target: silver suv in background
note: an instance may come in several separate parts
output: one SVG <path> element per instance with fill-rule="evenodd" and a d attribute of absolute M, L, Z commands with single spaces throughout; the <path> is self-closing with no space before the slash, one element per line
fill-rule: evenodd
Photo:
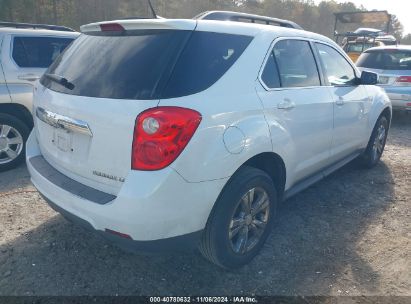
<path fill-rule="evenodd" d="M 378 47 L 369 49 L 360 56 L 356 64 L 362 70 L 374 72 L 379 75 L 379 85 L 384 88 L 391 100 L 394 109 L 411 111 L 411 46 L 392 46 Z"/>
<path fill-rule="evenodd" d="M 32 105 L 33 85 L 50 65 L 79 34 L 70 28 L 59 26 L 19 23 L 12 23 L 0 22 L 0 172 L 13 168 L 20 164 L 24 159 L 25 143 L 33 126 L 32 111 Z"/>

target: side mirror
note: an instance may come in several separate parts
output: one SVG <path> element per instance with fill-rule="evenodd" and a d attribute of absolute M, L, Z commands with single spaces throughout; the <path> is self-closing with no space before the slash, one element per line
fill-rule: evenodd
<path fill-rule="evenodd" d="M 360 83 L 363 85 L 376 85 L 378 82 L 378 74 L 371 72 L 363 71 L 361 75 Z"/>

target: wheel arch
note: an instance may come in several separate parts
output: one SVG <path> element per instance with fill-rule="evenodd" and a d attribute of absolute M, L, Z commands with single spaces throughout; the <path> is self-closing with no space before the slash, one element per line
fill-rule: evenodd
<path fill-rule="evenodd" d="M 277 192 L 279 201 L 282 201 L 285 189 L 286 180 L 287 176 L 286 167 L 284 162 L 282 158 L 277 154 L 273 152 L 265 152 L 256 155 L 252 157 L 243 164 L 236 172 L 245 166 L 252 167 L 264 171 L 273 181 L 276 187 Z M 235 172 L 233 176 L 236 174 Z"/>
<path fill-rule="evenodd" d="M 392 109 L 390 107 L 386 107 L 381 113 L 379 117 L 384 116 L 385 116 L 390 126 L 392 119 Z"/>
<path fill-rule="evenodd" d="M 33 119 L 32 115 L 28 109 L 22 105 L 18 104 L 13 104 L 9 103 L 7 104 L 0 104 L 0 113 L 2 113 L 10 115 L 15 117 L 22 121 L 29 129 L 33 129 Z"/>

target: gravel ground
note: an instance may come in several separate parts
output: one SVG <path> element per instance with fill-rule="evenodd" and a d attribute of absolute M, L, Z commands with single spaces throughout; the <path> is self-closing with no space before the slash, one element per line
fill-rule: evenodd
<path fill-rule="evenodd" d="M 354 164 L 350 164 L 285 203 L 280 210 L 280 221 L 261 254 L 250 264 L 239 270 L 230 272 L 220 270 L 207 262 L 196 252 L 183 255 L 155 256 L 143 256 L 123 252 L 95 235 L 71 224 L 49 208 L 31 184 L 25 165 L 10 172 L 0 174 L 0 295 L 224 295 L 231 294 L 242 295 L 346 295 L 411 296 L 411 231 L 410 227 L 411 179 L 411 115 L 395 115 L 386 152 L 381 163 L 372 170 L 357 169 Z"/>

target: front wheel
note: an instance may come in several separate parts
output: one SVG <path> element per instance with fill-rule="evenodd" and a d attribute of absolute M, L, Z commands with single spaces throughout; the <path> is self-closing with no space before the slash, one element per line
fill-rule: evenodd
<path fill-rule="evenodd" d="M 270 177 L 264 171 L 249 167 L 244 167 L 237 172 L 229 182 L 221 194 L 209 218 L 200 246 L 200 250 L 204 257 L 220 267 L 228 269 L 240 267 L 250 262 L 257 254 L 265 242 L 269 234 L 273 224 L 276 213 L 277 197 L 276 189 Z"/>
<path fill-rule="evenodd" d="M 23 122 L 16 118 L 10 115 L 0 113 L 0 172 L 8 170 L 14 168 L 24 161 L 25 151 L 25 144 L 29 134 L 29 129 Z"/>
<path fill-rule="evenodd" d="M 375 166 L 379 161 L 384 151 L 388 134 L 389 126 L 388 120 L 385 116 L 381 116 L 378 120 L 374 128 L 370 139 L 367 147 L 364 153 L 361 158 L 362 164 L 366 167 L 370 168 Z"/>

